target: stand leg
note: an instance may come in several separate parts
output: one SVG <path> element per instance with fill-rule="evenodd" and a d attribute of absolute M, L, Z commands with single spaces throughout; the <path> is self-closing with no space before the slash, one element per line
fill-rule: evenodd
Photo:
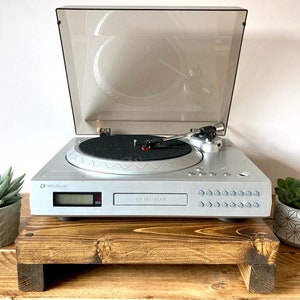
<path fill-rule="evenodd" d="M 44 289 L 44 266 L 41 264 L 17 264 L 18 280 L 18 284 L 20 292 L 21 291 L 43 291 Z"/>
<path fill-rule="evenodd" d="M 274 264 L 271 265 L 267 264 L 259 264 L 255 265 L 243 264 L 239 264 L 238 266 L 247 288 L 249 292 L 258 293 L 271 293 L 274 291 L 275 281 L 276 265 Z"/>

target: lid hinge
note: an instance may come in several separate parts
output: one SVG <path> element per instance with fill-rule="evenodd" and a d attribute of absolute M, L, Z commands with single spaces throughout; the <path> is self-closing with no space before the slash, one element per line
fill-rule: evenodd
<path fill-rule="evenodd" d="M 110 136 L 111 134 L 111 128 L 97 128 L 97 133 L 98 131 L 99 136 Z"/>

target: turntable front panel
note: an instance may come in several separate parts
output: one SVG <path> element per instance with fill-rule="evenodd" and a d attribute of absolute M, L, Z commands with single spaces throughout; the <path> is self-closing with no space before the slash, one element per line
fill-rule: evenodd
<path fill-rule="evenodd" d="M 32 215 L 77 216 L 99 216 L 103 217 L 126 216 L 137 216 L 216 217 L 262 217 L 269 216 L 271 207 L 271 184 L 269 180 L 247 157 L 228 140 L 224 139 L 222 148 L 220 152 L 211 154 L 205 154 L 202 161 L 192 166 L 170 172 L 151 174 L 136 174 L 128 175 L 104 173 L 84 170 L 73 166 L 66 161 L 65 156 L 66 152 L 84 139 L 77 138 L 72 140 L 32 179 L 31 206 Z"/>

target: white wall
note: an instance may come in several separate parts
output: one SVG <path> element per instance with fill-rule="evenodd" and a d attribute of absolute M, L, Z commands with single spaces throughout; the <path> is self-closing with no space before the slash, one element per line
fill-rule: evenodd
<path fill-rule="evenodd" d="M 30 185 L 30 179 L 74 134 L 73 124 L 54 9 L 63 5 L 83 4 L 87 5 L 116 4 L 157 4 L 176 5 L 185 4 L 204 5 L 241 6 L 249 10 L 248 19 L 230 118 L 228 136 L 235 143 L 270 177 L 275 185 L 277 177 L 294 176 L 300 177 L 300 16 L 300 0 L 213 0 L 203 1 L 199 0 L 173 1 L 99 1 L 11 0 L 1 2 L 0 19 L 0 136 L 0 172 L 12 165 L 16 174 L 27 173 L 23 191 L 28 193 Z"/>

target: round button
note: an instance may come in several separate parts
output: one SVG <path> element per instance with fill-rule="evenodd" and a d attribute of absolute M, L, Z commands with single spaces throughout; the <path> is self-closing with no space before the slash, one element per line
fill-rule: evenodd
<path fill-rule="evenodd" d="M 230 193 L 231 196 L 236 196 L 236 191 L 232 190 Z"/>
<path fill-rule="evenodd" d="M 215 202 L 214 205 L 214 207 L 220 207 L 220 203 L 219 202 Z"/>
<path fill-rule="evenodd" d="M 228 196 L 228 191 L 224 190 L 222 193 L 223 196 Z"/>
<path fill-rule="evenodd" d="M 197 174 L 196 173 L 192 171 L 191 170 L 188 174 L 189 176 L 193 176 Z"/>
<path fill-rule="evenodd" d="M 218 174 L 215 172 L 211 172 L 210 171 L 209 176 L 216 176 Z"/>
<path fill-rule="evenodd" d="M 205 206 L 204 202 L 200 201 L 199 203 L 198 201 L 198 206 L 200 207 L 204 207 Z"/>
<path fill-rule="evenodd" d="M 237 205 L 233 202 L 230 202 L 229 205 L 231 207 L 235 207 Z"/>
<path fill-rule="evenodd" d="M 241 208 L 245 206 L 244 205 L 242 202 L 238 202 L 237 205 L 237 206 Z"/>
<path fill-rule="evenodd" d="M 244 196 L 244 192 L 240 190 L 238 193 L 239 196 Z"/>
<path fill-rule="evenodd" d="M 198 195 L 203 196 L 205 194 L 204 190 L 199 190 L 198 193 Z"/>
<path fill-rule="evenodd" d="M 245 205 L 245 207 L 250 208 L 252 206 L 250 202 L 246 202 Z"/>
<path fill-rule="evenodd" d="M 221 194 L 219 190 L 215 190 L 217 191 L 214 191 L 214 195 L 219 196 Z"/>
<path fill-rule="evenodd" d="M 222 207 L 225 207 L 223 208 L 228 207 L 228 203 L 227 202 L 223 202 L 222 205 Z"/>
<path fill-rule="evenodd" d="M 212 203 L 211 202 L 207 202 L 206 205 L 208 207 L 212 207 Z"/>
<path fill-rule="evenodd" d="M 250 191 L 246 191 L 246 196 L 252 196 L 252 192 Z"/>
<path fill-rule="evenodd" d="M 210 196 L 211 195 L 213 194 L 211 190 L 209 190 L 205 193 Z"/>
<path fill-rule="evenodd" d="M 206 174 L 206 173 L 202 171 L 200 172 L 199 172 L 198 176 L 205 176 Z"/>
<path fill-rule="evenodd" d="M 253 207 L 258 208 L 260 207 L 258 206 L 260 206 L 258 202 L 254 202 L 253 205 Z"/>
<path fill-rule="evenodd" d="M 260 196 L 260 192 L 256 190 L 256 191 L 253 192 L 253 195 L 256 196 Z"/>

